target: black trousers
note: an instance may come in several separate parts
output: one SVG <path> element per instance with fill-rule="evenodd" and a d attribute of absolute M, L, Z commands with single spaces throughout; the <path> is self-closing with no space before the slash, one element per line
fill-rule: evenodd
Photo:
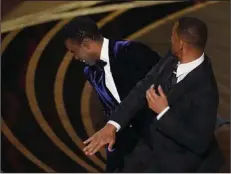
<path fill-rule="evenodd" d="M 107 161 L 106 172 L 109 173 L 140 173 L 145 172 L 150 165 L 153 161 L 152 157 L 153 158 L 151 149 L 145 144 L 140 140 L 132 151 L 133 152 L 131 152 L 127 154 L 122 157 L 118 158 L 116 157 L 116 153 L 120 153 L 115 151 L 111 152 L 107 152 L 107 156 L 108 160 Z"/>

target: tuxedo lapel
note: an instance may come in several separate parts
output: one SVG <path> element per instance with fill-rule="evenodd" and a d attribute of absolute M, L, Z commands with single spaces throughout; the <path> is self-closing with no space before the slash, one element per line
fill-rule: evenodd
<path fill-rule="evenodd" d="M 113 71 L 117 68 L 114 68 L 115 62 L 115 52 L 114 51 L 116 50 L 114 50 L 116 42 L 115 40 L 109 40 L 109 47 L 108 52 L 109 50 L 108 56 L 109 54 L 109 59 L 110 63 L 111 71 Z"/>
<path fill-rule="evenodd" d="M 123 73 L 119 67 L 119 62 L 115 60 L 118 58 L 116 57 L 118 52 L 118 48 L 116 48 L 117 41 L 113 40 L 109 40 L 109 51 L 108 55 L 109 53 L 109 58 L 110 66 L 112 77 L 114 81 L 116 87 L 120 97 L 121 97 L 120 90 L 119 79 L 120 81 L 120 74 Z"/>
<path fill-rule="evenodd" d="M 155 82 L 156 85 L 155 88 L 158 93 L 157 87 L 158 89 L 158 85 L 162 85 L 161 86 L 166 94 L 168 93 L 167 86 L 165 85 L 167 80 L 168 80 L 172 73 L 175 65 L 176 65 L 177 61 L 178 60 L 174 57 L 171 56 L 164 59 L 167 59 L 163 62 L 158 62 L 161 64 L 160 67 L 161 68 L 158 68 L 156 81 Z"/>
<path fill-rule="evenodd" d="M 114 79 L 115 80 L 116 80 L 115 77 L 116 79 L 116 74 L 118 74 L 118 73 L 120 74 L 124 72 L 121 72 L 121 68 L 120 67 L 121 63 L 123 63 L 123 60 L 119 60 L 119 58 L 117 57 L 123 56 L 121 52 L 122 49 L 127 42 L 113 40 L 109 40 L 109 58 L 110 64 L 112 75 Z"/>
<path fill-rule="evenodd" d="M 172 87 L 167 96 L 169 105 L 171 106 L 173 103 L 183 95 L 184 95 L 195 87 L 200 80 L 201 82 L 203 75 L 204 77 L 203 71 L 204 73 L 204 69 L 209 62 L 208 58 L 205 58 L 204 62 L 201 64 L 187 75 L 183 80 L 173 86 Z"/>
<path fill-rule="evenodd" d="M 125 57 L 123 56 L 127 56 L 126 53 L 123 48 L 125 47 L 125 45 L 130 41 L 123 41 L 109 40 L 109 57 L 111 73 L 117 90 L 119 95 L 121 99 L 124 98 L 126 89 L 126 85 L 124 77 L 128 70 L 125 64 L 124 63 Z M 127 82 L 127 85 L 129 85 L 129 82 Z"/>

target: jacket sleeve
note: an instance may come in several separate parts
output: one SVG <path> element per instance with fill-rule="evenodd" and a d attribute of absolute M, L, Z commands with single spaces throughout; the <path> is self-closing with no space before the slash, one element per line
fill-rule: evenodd
<path fill-rule="evenodd" d="M 202 90 L 194 95 L 191 103 L 190 104 L 190 108 L 183 116 L 179 106 L 172 106 L 165 114 L 160 120 L 156 121 L 157 126 L 157 130 L 171 138 L 180 144 L 186 147 L 194 152 L 198 154 L 203 154 L 208 147 L 213 137 L 214 133 L 217 113 L 218 101 L 216 94 L 210 90 Z"/>
<path fill-rule="evenodd" d="M 158 75 L 158 71 L 163 64 L 163 63 L 168 62 L 164 60 L 168 60 L 166 58 L 162 58 L 156 65 L 152 67 L 152 68 L 142 80 L 140 80 L 130 92 L 128 95 L 120 104 L 110 116 L 110 120 L 111 120 L 119 124 L 121 128 L 119 129 L 121 130 L 129 124 L 129 123 L 135 115 L 137 111 L 138 111 L 146 104 L 146 100 L 145 95 L 148 88 L 155 82 Z"/>

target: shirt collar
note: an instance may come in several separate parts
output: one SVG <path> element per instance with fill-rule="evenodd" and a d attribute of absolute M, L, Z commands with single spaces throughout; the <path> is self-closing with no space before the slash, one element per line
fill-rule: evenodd
<path fill-rule="evenodd" d="M 100 60 L 102 60 L 106 62 L 107 63 L 109 63 L 109 40 L 106 38 L 104 38 L 103 41 L 101 52 L 100 56 Z"/>
<path fill-rule="evenodd" d="M 204 61 L 204 52 L 199 58 L 191 62 L 182 64 L 178 64 L 176 75 L 176 77 L 178 77 L 186 73 L 189 73 L 190 72 L 198 66 Z"/>

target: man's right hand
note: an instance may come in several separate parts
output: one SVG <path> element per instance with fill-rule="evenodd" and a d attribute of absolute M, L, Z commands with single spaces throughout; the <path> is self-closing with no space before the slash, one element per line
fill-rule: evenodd
<path fill-rule="evenodd" d="M 111 151 L 112 151 L 115 141 L 116 127 L 109 123 L 107 123 L 102 129 L 97 132 L 92 136 L 85 141 L 84 142 L 85 145 L 88 145 L 82 150 L 84 151 L 86 155 L 93 155 L 103 146 L 107 144 L 109 144 L 108 146 L 108 150 Z"/>

